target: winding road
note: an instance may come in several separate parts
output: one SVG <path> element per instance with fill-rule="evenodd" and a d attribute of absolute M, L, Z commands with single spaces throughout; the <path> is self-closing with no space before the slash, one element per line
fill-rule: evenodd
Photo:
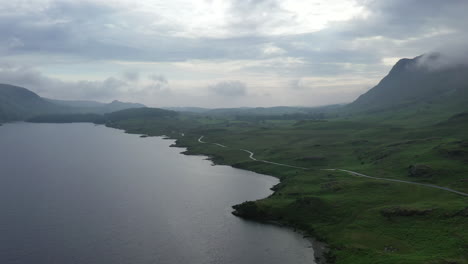
<path fill-rule="evenodd" d="M 434 188 L 446 191 L 457 194 L 463 196 L 468 197 L 468 194 L 463 192 L 457 191 L 449 188 L 431 184 L 420 183 L 402 180 L 386 178 L 376 177 L 367 175 L 353 171 L 342 169 L 332 168 L 334 169 L 320 169 L 326 171 L 339 171 L 346 172 L 351 175 L 359 177 L 363 177 L 377 180 L 381 180 L 394 182 L 410 184 Z M 247 153 L 248 153 L 251 160 L 275 165 L 293 168 L 305 170 L 309 170 L 312 168 L 308 168 L 279 163 L 263 160 L 259 160 L 255 158 L 253 152 L 245 149 L 238 149 Z M 228 147 L 219 143 L 211 143 L 203 141 L 204 135 L 197 139 L 199 143 L 208 144 L 213 144 L 224 148 L 228 148 Z"/>
<path fill-rule="evenodd" d="M 334 171 L 343 171 L 355 176 L 362 177 L 379 180 L 389 181 L 417 185 L 429 187 L 438 189 L 443 190 L 457 194 L 468 197 L 468 194 L 445 187 L 440 186 L 431 184 L 420 183 L 402 180 L 377 177 L 375 177 L 356 172 L 348 170 L 342 169 L 323 169 L 321 170 Z"/>

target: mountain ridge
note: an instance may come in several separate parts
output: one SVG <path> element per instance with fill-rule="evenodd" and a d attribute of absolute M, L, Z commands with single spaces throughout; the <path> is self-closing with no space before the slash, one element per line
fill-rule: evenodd
<path fill-rule="evenodd" d="M 375 86 L 365 93 L 359 96 L 355 101 L 348 105 L 348 109 L 358 111 L 372 111 L 376 110 L 389 109 L 402 106 L 423 103 L 438 104 L 453 103 L 462 104 L 468 102 L 466 95 L 468 92 L 468 65 L 462 64 L 442 65 L 443 55 L 435 53 L 431 54 L 418 56 L 412 59 L 402 59 L 397 62 L 386 76 Z"/>
<path fill-rule="evenodd" d="M 35 93 L 25 88 L 7 84 L 0 84 L 0 121 L 16 121 L 23 120 L 37 114 L 47 114 L 57 112 L 65 112 L 68 110 L 64 107 L 48 102 Z"/>
<path fill-rule="evenodd" d="M 44 98 L 26 88 L 8 84 L 0 84 L 0 122 L 5 122 L 26 120 L 35 116 L 41 115 L 60 114 L 71 114 L 75 113 L 92 114 L 104 114 L 132 108 L 142 108 L 147 106 L 137 103 L 128 103 L 115 100 L 107 104 L 93 101 L 74 101 L 60 100 Z"/>
<path fill-rule="evenodd" d="M 77 111 L 87 113 L 96 113 L 103 114 L 126 109 L 133 108 L 141 108 L 146 107 L 145 105 L 138 103 L 123 102 L 118 100 L 114 100 L 109 103 L 104 103 L 95 101 L 87 100 L 62 100 L 43 98 L 46 100 L 55 104 L 75 108 Z"/>

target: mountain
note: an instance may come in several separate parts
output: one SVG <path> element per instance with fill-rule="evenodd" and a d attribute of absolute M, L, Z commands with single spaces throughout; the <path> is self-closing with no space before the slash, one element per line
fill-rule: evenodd
<path fill-rule="evenodd" d="M 72 101 L 66 100 L 46 99 L 46 100 L 55 104 L 73 108 L 75 112 L 86 113 L 92 113 L 103 114 L 123 110 L 133 108 L 142 108 L 147 106 L 137 103 L 120 102 L 122 101 L 115 100 L 110 103 L 104 103 L 93 101 Z"/>
<path fill-rule="evenodd" d="M 78 108 L 93 108 L 102 107 L 107 104 L 103 103 L 94 101 L 78 100 L 63 100 L 53 99 L 43 98 L 46 100 L 55 104 L 71 107 Z"/>
<path fill-rule="evenodd" d="M 17 121 L 29 119 L 36 116 L 70 114 L 105 114 L 117 111 L 135 108 L 142 108 L 146 107 L 144 104 L 121 102 L 116 100 L 110 103 L 103 103 L 92 101 L 73 101 L 59 100 L 43 98 L 31 91 L 22 87 L 6 84 L 0 84 L 0 122 Z"/>
<path fill-rule="evenodd" d="M 0 122 L 23 120 L 38 114 L 63 113 L 70 111 L 67 107 L 58 105 L 50 102 L 42 98 L 38 95 L 25 88 L 6 84 L 0 84 Z"/>
<path fill-rule="evenodd" d="M 246 107 L 236 108 L 223 108 L 211 109 L 202 113 L 206 115 L 217 116 L 247 116 L 245 115 L 254 116 L 278 116 L 282 115 L 305 114 L 312 114 L 327 111 L 333 109 L 340 108 L 340 105 L 329 105 L 325 106 L 314 107 L 288 106 L 261 107 L 250 108 Z"/>
<path fill-rule="evenodd" d="M 146 106 L 142 104 L 136 103 L 123 102 L 116 100 L 115 100 L 110 103 L 102 107 L 104 113 L 108 113 L 134 108 L 145 108 Z"/>
<path fill-rule="evenodd" d="M 468 64 L 450 64 L 444 56 L 440 54 L 429 54 L 416 57 L 412 59 L 402 59 L 396 63 L 387 76 L 382 79 L 379 84 L 368 91 L 348 106 L 348 110 L 372 112 L 393 109 L 397 109 L 420 104 L 439 105 L 443 104 L 461 107 L 468 105 Z"/>
<path fill-rule="evenodd" d="M 207 108 L 195 107 L 163 107 L 162 109 L 174 111 L 179 112 L 183 112 L 200 113 L 204 113 L 212 109 Z"/>
<path fill-rule="evenodd" d="M 135 108 L 127 109 L 109 113 L 104 116 L 108 121 L 115 122 L 125 120 L 137 119 L 141 120 L 158 119 L 172 119 L 179 115 L 174 111 L 161 109 L 157 108 L 149 108 L 145 107 L 143 108 Z"/>
<path fill-rule="evenodd" d="M 52 114 L 38 115 L 26 120 L 29 122 L 38 123 L 69 123 L 88 122 L 97 124 L 112 123 L 131 120 L 156 120 L 160 121 L 165 120 L 174 120 L 178 116 L 178 112 L 156 108 L 150 108 L 145 107 L 141 108 L 130 108 L 104 114 L 88 113 L 79 113 L 57 114 Z"/>

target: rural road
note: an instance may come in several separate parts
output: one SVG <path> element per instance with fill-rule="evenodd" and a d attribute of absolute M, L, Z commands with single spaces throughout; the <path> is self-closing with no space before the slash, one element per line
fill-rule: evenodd
<path fill-rule="evenodd" d="M 356 172 L 348 170 L 342 169 L 323 169 L 321 170 L 334 171 L 343 171 L 355 176 L 368 178 L 372 179 L 389 181 L 403 183 L 411 184 L 429 187 L 443 190 L 458 194 L 463 196 L 467 196 L 468 197 L 467 193 L 460 192 L 449 188 L 431 184 L 420 183 L 402 180 L 377 177 L 375 177 Z"/>
<path fill-rule="evenodd" d="M 327 171 L 340 171 L 349 173 L 351 175 L 359 177 L 363 177 L 377 180 L 381 180 L 395 182 L 410 184 L 434 188 L 454 193 L 463 196 L 468 197 L 468 193 L 457 191 L 449 188 L 431 184 L 420 183 L 402 180 L 386 178 L 376 177 L 371 176 L 356 172 L 348 170 L 343 169 L 339 169 L 333 168 L 335 169 L 321 169 Z M 248 153 L 251 160 L 265 163 L 270 164 L 281 166 L 293 168 L 305 170 L 309 170 L 312 168 L 308 168 L 279 163 L 263 160 L 259 160 L 254 157 L 254 152 L 244 149 L 238 149 L 247 153 Z M 201 140 L 205 137 L 201 136 L 198 140 L 199 143 L 209 144 L 213 144 L 224 148 L 228 147 L 219 143 L 209 143 Z"/>

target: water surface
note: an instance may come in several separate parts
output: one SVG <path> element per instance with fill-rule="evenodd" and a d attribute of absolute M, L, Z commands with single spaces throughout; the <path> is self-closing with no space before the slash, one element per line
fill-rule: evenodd
<path fill-rule="evenodd" d="M 274 178 L 225 166 L 213 166 L 204 157 L 180 155 L 181 148 L 168 148 L 173 141 L 159 138 L 142 138 L 113 129 L 89 124 L 40 124 L 17 123 L 0 125 L 0 264 L 57 263 L 116 264 L 163 263 L 218 263 L 222 264 L 247 263 L 313 263 L 313 252 L 308 241 L 290 230 L 243 220 L 231 215 L 231 205 L 268 196 L 272 192 L 268 189 L 279 181 Z"/>

